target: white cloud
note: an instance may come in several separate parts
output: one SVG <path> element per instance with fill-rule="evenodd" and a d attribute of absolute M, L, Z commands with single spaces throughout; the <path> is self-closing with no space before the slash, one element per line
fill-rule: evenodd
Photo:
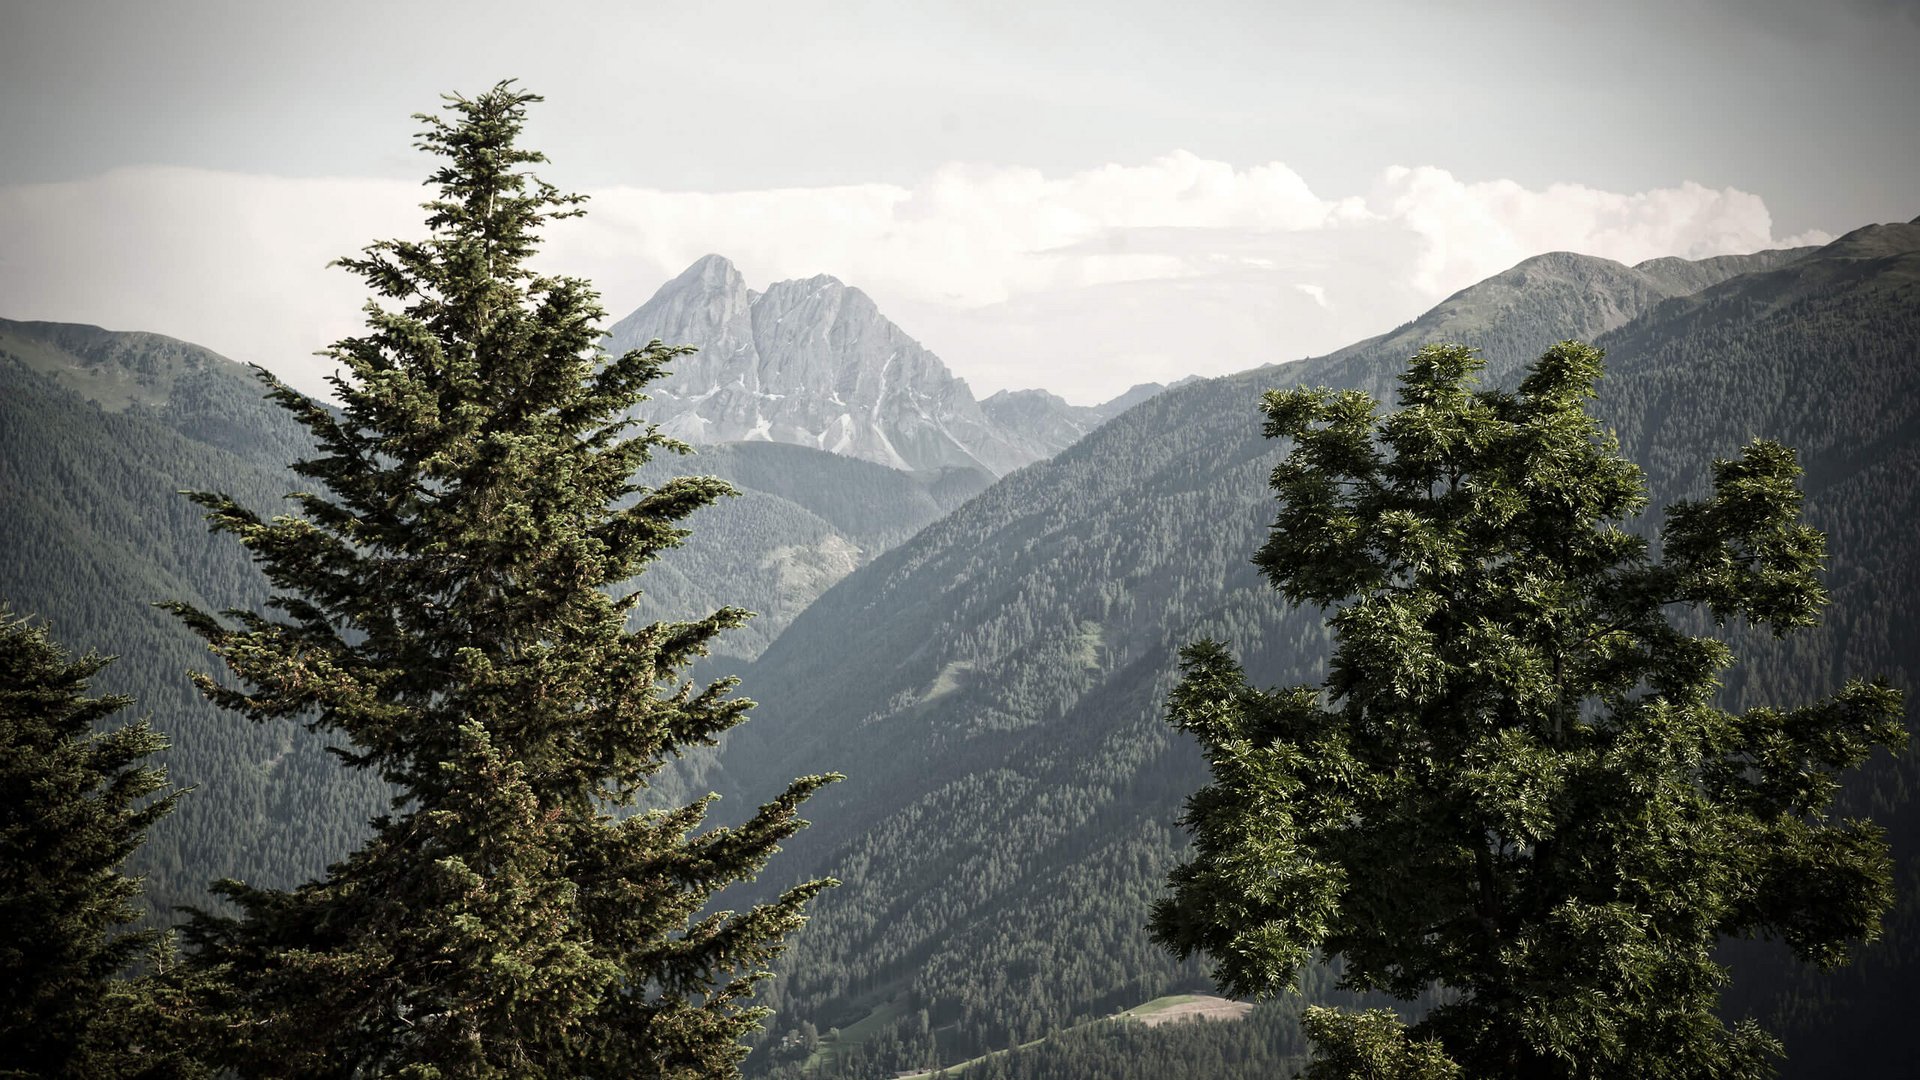
<path fill-rule="evenodd" d="M 1567 249 L 1631 264 L 1662 256 L 1697 258 L 1759 250 L 1775 244 L 1770 213 L 1759 196 L 1735 189 L 1710 189 L 1696 183 L 1632 194 L 1613 193 L 1566 182 L 1535 192 L 1509 180 L 1465 183 L 1438 168 L 1394 166 L 1383 171 L 1368 201 L 1370 211 L 1419 233 L 1426 245 L 1412 279 L 1424 291 L 1444 295 L 1537 253 Z"/>
<path fill-rule="evenodd" d="M 1563 248 L 1632 262 L 1663 255 L 1698 257 L 1822 239 L 1819 235 L 1778 240 L 1758 195 L 1691 184 L 1630 194 L 1559 183 L 1537 191 L 1509 181 L 1465 182 L 1438 168 L 1386 168 L 1367 194 L 1322 198 L 1282 163 L 1240 168 L 1179 151 L 1136 166 L 1110 165 L 1057 177 L 1020 167 L 944 166 L 911 187 L 881 184 L 722 193 L 671 192 L 625 187 L 593 191 L 587 218 L 557 224 L 540 259 L 545 267 L 595 280 L 616 318 L 697 257 L 715 251 L 735 259 L 752 284 L 829 272 L 872 293 L 883 309 L 986 393 L 1003 386 L 1044 386 L 1078 400 L 1099 400 L 1137 381 L 1222 372 L 1323 352 L 1402 322 L 1450 293 L 1538 252 Z M 417 235 L 422 188 L 405 183 L 350 179 L 286 179 L 176 168 L 136 168 L 80 182 L 0 188 L 0 316 L 86 322 L 172 334 L 275 369 L 314 390 L 326 365 L 309 354 L 357 328 L 363 293 L 356 279 L 324 264 L 375 237 Z"/>
<path fill-rule="evenodd" d="M 1158 228 L 1309 232 L 1366 215 L 1359 199 L 1328 203 L 1315 197 L 1298 175 L 1279 163 L 1242 170 L 1179 151 L 1140 166 L 1110 165 L 1054 179 L 1027 168 L 942 167 L 911 188 L 883 185 L 702 194 L 619 188 L 595 191 L 589 221 L 629 238 L 629 251 L 675 269 L 710 251 L 726 253 L 751 274 L 773 279 L 825 272 L 922 301 L 979 307 L 1036 292 L 1185 276 L 1196 271 L 1179 259 L 1129 249 L 1126 236 L 1133 231 Z"/>
<path fill-rule="evenodd" d="M 0 188 L 0 316 L 91 323 L 117 329 L 157 331 L 204 345 L 237 360 L 261 363 L 316 391 L 328 365 L 311 354 L 360 327 L 360 310 L 367 294 L 358 279 L 326 263 L 357 251 L 373 238 L 417 231 L 423 188 L 406 183 L 348 179 L 293 180 L 180 168 L 120 169 L 86 181 Z"/>

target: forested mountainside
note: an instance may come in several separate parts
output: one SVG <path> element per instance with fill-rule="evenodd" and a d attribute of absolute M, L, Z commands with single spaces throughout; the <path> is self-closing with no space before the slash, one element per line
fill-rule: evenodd
<path fill-rule="evenodd" d="M 639 483 L 654 487 L 677 475 L 712 475 L 729 480 L 741 493 L 702 510 L 689 521 L 692 533 L 681 547 L 665 554 L 640 580 L 643 596 L 635 617 L 645 619 L 679 619 L 727 605 L 749 608 L 757 617 L 715 642 L 715 657 L 741 659 L 755 658 L 806 606 L 837 581 L 984 489 L 993 477 L 980 468 L 954 467 L 909 473 L 838 454 L 783 443 L 743 442 L 698 447 L 692 455 L 659 454 L 638 476 Z"/>
<path fill-rule="evenodd" d="M 1415 348 L 1437 340 L 1478 344 L 1500 382 L 1560 338 L 1596 339 L 1611 352 L 1599 412 L 1621 430 L 1629 456 L 1646 463 L 1656 507 L 1700 490 L 1707 462 L 1762 434 L 1801 444 L 1809 473 L 1809 517 L 1830 532 L 1835 604 L 1822 635 L 1786 643 L 1792 664 L 1746 663 L 1732 692 L 1793 703 L 1835 690 L 1845 674 L 1883 674 L 1911 685 L 1914 594 L 1913 567 L 1913 437 L 1904 404 L 1915 396 L 1916 295 L 1907 279 L 1919 255 L 1909 226 L 1865 229 L 1823 249 L 1638 267 L 1565 254 L 1544 255 L 1455 295 L 1412 324 L 1322 359 L 1187 386 L 1139 405 L 1051 461 L 1015 474 L 821 597 L 747 673 L 746 691 L 767 701 L 758 725 L 735 738 L 724 761 L 732 783 L 750 791 L 781 771 L 842 768 L 851 778 L 820 798 L 776 879 L 828 871 L 848 883 L 825 898 L 786 966 L 778 1026 L 859 1027 L 834 1054 L 814 1058 L 812 1070 L 857 1072 L 965 1058 L 1197 983 L 1149 944 L 1142 927 L 1183 842 L 1173 822 L 1202 775 L 1197 753 L 1160 722 L 1179 644 L 1207 634 L 1228 640 L 1263 684 L 1316 681 L 1329 646 L 1317 613 L 1283 610 L 1248 563 L 1272 518 L 1265 481 L 1278 452 L 1259 435 L 1258 394 L 1273 385 L 1359 386 L 1384 394 Z M 1840 1008 L 1870 1008 L 1857 973 L 1789 986 L 1773 958 L 1748 963 L 1796 1016 L 1827 992 Z M 1881 764 L 1853 795 L 1905 816 L 1906 765 Z M 1800 1023 L 1786 1030 L 1797 1075 L 1821 1075 L 1837 1047 Z M 1917 959 L 1898 925 L 1867 964 L 1903 966 Z M 796 1067 L 796 1054 L 775 1039 L 757 1061 L 769 1071 Z"/>
<path fill-rule="evenodd" d="M 205 648 L 153 603 L 177 598 L 206 608 L 253 607 L 264 598 L 263 581 L 242 548 L 210 538 L 200 509 L 175 493 L 181 488 L 222 489 L 263 510 L 275 508 L 297 480 L 278 461 L 298 433 L 261 403 L 258 385 L 237 365 L 149 334 L 116 340 L 95 329 L 8 324 L 0 350 L 0 590 L 16 611 L 41 616 L 72 649 L 120 656 L 94 679 L 95 690 L 129 693 L 173 746 L 164 756 L 174 783 L 195 788 L 137 851 L 130 869 L 147 874 L 147 900 L 158 910 L 207 902 L 206 883 L 222 875 L 290 885 L 346 851 L 384 800 L 362 777 L 347 777 L 316 740 L 289 725 L 253 726 L 213 712 L 184 676 L 189 669 L 209 667 Z M 138 389 L 108 397 L 118 412 L 88 402 L 41 371 L 92 386 Z M 168 355 L 203 362 L 163 380 L 155 370 Z M 99 347 L 89 353 L 66 352 L 68 342 Z"/>
<path fill-rule="evenodd" d="M 1920 711 L 1920 382 L 1920 222 L 1858 229 L 1791 266 L 1739 279 L 1669 302 L 1603 340 L 1619 366 L 1604 387 L 1602 408 L 1658 493 L 1699 493 L 1707 488 L 1707 457 L 1760 436 L 1798 447 L 1805 470 L 1806 518 L 1828 534 L 1830 607 L 1821 627 L 1778 642 L 1764 634 L 1741 634 L 1735 644 L 1744 661 L 1728 674 L 1729 697 L 1737 703 L 1798 703 L 1830 691 L 1850 677 L 1884 676 L 1908 690 L 1909 729 Z M 1899 1075 L 1911 1069 L 1911 1051 L 1886 1033 L 1899 1029 L 1920 991 L 1920 809 L 1909 798 L 1920 786 L 1920 746 L 1898 759 L 1877 758 L 1847 787 L 1840 807 L 1849 815 L 1869 815 L 1888 824 L 1896 861 L 1896 902 L 1883 941 L 1862 951 L 1853 965 L 1828 974 L 1783 964 L 1781 949 L 1755 944 L 1729 950 L 1739 976 L 1729 1004 L 1780 1019 L 1790 1055 L 1783 1076 Z"/>
<path fill-rule="evenodd" d="M 177 599 L 203 609 L 258 606 L 267 587 L 240 545 L 209 535 L 200 510 L 177 493 L 182 489 L 221 490 L 266 513 L 283 509 L 282 495 L 308 486 L 286 466 L 311 451 L 308 436 L 269 401 L 251 371 L 204 349 L 163 336 L 75 325 L 0 321 L 0 599 L 44 619 L 71 648 L 119 655 L 96 680 L 97 691 L 132 693 L 173 745 L 163 757 L 176 783 L 196 787 L 134 857 L 154 910 L 207 902 L 206 883 L 230 875 L 261 884 L 291 885 L 350 851 L 369 815 L 384 810 L 384 797 L 368 779 L 345 775 L 316 738 L 289 724 L 254 726 L 212 709 L 189 684 L 186 672 L 211 666 L 202 644 L 153 603 Z M 720 642 L 715 662 L 752 657 L 827 586 L 980 490 L 992 477 L 973 468 L 911 474 L 806 448 L 757 444 L 658 457 L 638 479 L 651 484 L 682 474 L 722 475 L 743 492 L 698 516 L 688 545 L 668 553 L 644 578 L 640 618 L 689 618 L 729 603 L 761 614 Z"/>
<path fill-rule="evenodd" d="M 610 352 L 643 346 L 652 340 L 695 345 L 700 352 L 680 359 L 635 414 L 660 424 L 666 433 L 695 444 L 756 440 L 808 446 L 915 473 L 974 468 L 996 476 L 1056 453 L 1104 420 L 1162 387 L 1145 383 L 1102 405 L 1077 407 L 1043 391 L 1002 392 L 983 402 L 933 353 L 884 316 L 866 293 L 827 275 L 774 283 L 764 292 L 748 289 L 739 270 L 723 256 L 707 255 L 662 287 L 645 304 L 613 325 L 607 337 Z"/>

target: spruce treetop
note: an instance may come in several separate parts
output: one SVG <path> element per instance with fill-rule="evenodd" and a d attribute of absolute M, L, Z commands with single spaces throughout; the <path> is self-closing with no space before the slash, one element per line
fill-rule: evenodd
<path fill-rule="evenodd" d="M 199 916 L 189 930 L 197 964 L 232 981 L 226 1008 L 248 1036 L 218 1054 L 241 1074 L 325 1075 L 414 1070 L 418 1076 L 729 1075 L 763 1013 L 747 1001 L 823 881 L 808 882 L 744 913 L 708 909 L 727 885 L 752 877 L 801 822 L 797 806 L 833 776 L 801 777 L 740 826 L 700 830 L 709 801 L 622 816 L 668 759 L 740 722 L 750 706 L 728 678 L 702 686 L 681 676 L 714 635 L 748 617 L 737 608 L 630 628 L 635 574 L 688 535 L 682 520 L 731 489 L 714 478 L 683 478 L 645 489 L 631 479 L 652 452 L 687 450 L 629 413 L 681 348 L 654 343 L 611 358 L 601 352 L 603 310 L 586 282 L 530 269 L 542 225 L 580 212 L 581 196 L 563 195 L 525 170 L 545 158 L 517 145 L 530 95 L 505 82 L 476 98 L 449 97 L 446 117 L 424 116 L 418 147 L 436 158 L 424 240 L 384 240 L 338 263 L 372 288 L 364 333 L 335 343 L 337 411 L 270 380 L 272 395 L 311 431 L 319 453 L 294 467 L 317 487 L 292 496 L 299 513 L 266 518 L 220 494 L 195 493 L 212 526 L 250 548 L 274 590 L 263 613 L 172 608 L 225 662 L 234 679 L 196 678 L 206 696 L 261 723 L 291 717 L 335 739 L 344 764 L 374 770 L 395 787 L 394 814 L 374 820 L 370 840 L 320 879 L 288 892 L 220 882 L 240 917 Z"/>

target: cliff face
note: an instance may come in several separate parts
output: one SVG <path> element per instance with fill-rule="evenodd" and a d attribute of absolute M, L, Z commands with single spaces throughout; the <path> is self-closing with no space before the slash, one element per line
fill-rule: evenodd
<path fill-rule="evenodd" d="M 762 294 L 747 288 L 738 270 L 724 258 L 713 254 L 698 261 L 610 330 L 608 348 L 616 351 L 658 340 L 696 345 L 700 352 L 680 359 L 638 415 L 693 444 L 762 440 L 809 446 L 914 472 L 964 466 L 1002 474 L 1046 455 L 1046 449 L 1000 428 L 981 410 L 964 381 L 953 376 L 940 359 L 883 316 L 868 295 L 828 276 L 776 283 Z"/>

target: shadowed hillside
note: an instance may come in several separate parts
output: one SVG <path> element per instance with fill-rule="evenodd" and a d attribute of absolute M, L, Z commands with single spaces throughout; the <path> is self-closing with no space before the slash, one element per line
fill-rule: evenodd
<path fill-rule="evenodd" d="M 197 788 L 135 854 L 134 869 L 148 875 L 147 897 L 156 910 L 209 903 L 206 884 L 231 875 L 257 884 L 292 886 L 352 849 L 370 815 L 385 811 L 385 795 L 368 777 L 344 773 L 315 738 L 291 723 L 252 725 L 211 708 L 187 681 L 186 672 L 211 666 L 199 641 L 152 604 L 176 599 L 206 610 L 257 605 L 267 598 L 267 586 L 240 545 L 209 534 L 199 508 L 177 493 L 182 489 L 226 491 L 264 514 L 292 510 L 281 496 L 310 485 L 286 466 L 311 451 L 308 436 L 269 401 L 250 370 L 197 346 L 157 335 L 66 324 L 0 321 L 0 598 L 44 619 L 71 648 L 120 655 L 96 680 L 97 691 L 131 693 L 173 745 L 164 757 L 175 782 Z M 990 478 L 982 471 L 948 470 L 914 475 L 806 448 L 760 444 L 659 457 L 638 479 L 653 485 L 680 474 L 723 475 L 743 493 L 696 517 L 688 544 L 670 552 L 643 578 L 642 618 L 690 618 L 730 603 L 762 614 L 720 642 L 719 659 L 753 657 L 820 591 L 978 491 Z M 663 794 L 679 798 L 687 774 L 662 776 Z"/>
<path fill-rule="evenodd" d="M 1835 690 L 1844 671 L 1910 681 L 1913 581 L 1897 567 L 1920 565 L 1911 537 L 1912 435 L 1904 410 L 1916 391 L 1915 242 L 1907 225 L 1863 230 L 1825 249 L 1636 267 L 1565 254 L 1542 256 L 1456 295 L 1411 325 L 1324 358 L 1168 391 L 1119 417 L 1055 459 L 1012 476 L 822 597 L 749 673 L 747 688 L 773 703 L 724 759 L 734 781 L 749 790 L 780 770 L 838 767 L 853 774 L 810 813 L 819 825 L 793 843 L 789 874 L 831 872 L 849 883 L 826 899 L 788 966 L 782 1024 L 846 1025 L 879 1013 L 930 1019 L 925 1036 L 904 1020 L 872 1039 L 871 1068 L 1006 1045 L 1193 982 L 1145 940 L 1146 911 L 1182 844 L 1173 824 L 1184 796 L 1202 781 L 1198 755 L 1159 721 L 1179 644 L 1206 634 L 1230 641 L 1259 682 L 1316 681 L 1329 646 L 1316 612 L 1286 612 L 1247 563 L 1271 520 L 1264 481 L 1279 452 L 1259 437 L 1258 393 L 1275 385 L 1357 386 L 1387 395 L 1408 354 L 1432 340 L 1477 344 L 1500 382 L 1560 338 L 1596 339 L 1612 353 L 1599 410 L 1648 469 L 1655 506 L 1701 490 L 1708 462 L 1762 433 L 1801 445 L 1809 471 L 1809 517 L 1831 532 L 1835 606 L 1823 635 L 1787 643 L 1791 664 L 1748 663 L 1731 690 L 1797 701 Z M 1900 784 L 1884 762 L 1855 794 L 1891 804 Z M 1804 1014 L 1814 992 L 1786 987 L 1766 958 L 1753 969 Z M 1817 1075 L 1820 1041 L 1788 1030 L 1790 1045 Z M 1878 598 L 1848 584 L 1864 574 L 1882 583 Z M 1881 954 L 1904 963 L 1898 929 Z"/>

